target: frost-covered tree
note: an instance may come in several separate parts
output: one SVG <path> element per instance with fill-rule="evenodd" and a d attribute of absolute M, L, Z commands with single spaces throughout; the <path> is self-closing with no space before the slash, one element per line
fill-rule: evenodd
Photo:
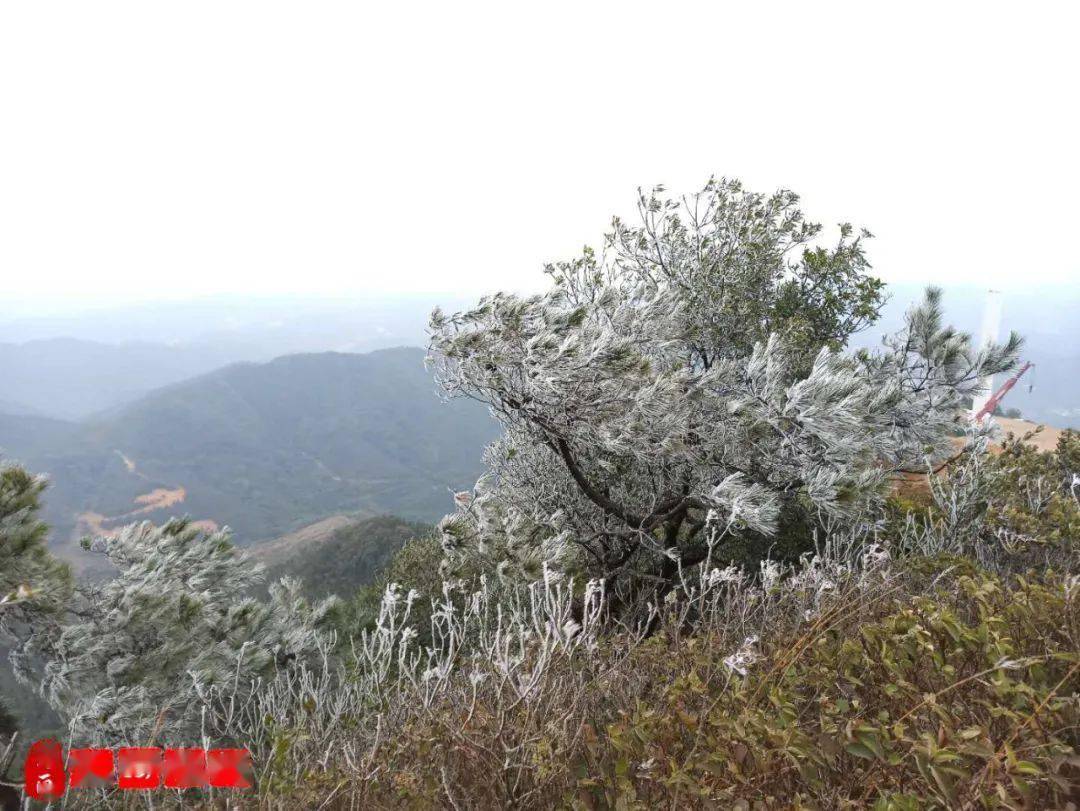
<path fill-rule="evenodd" d="M 129 526 L 114 537 L 95 541 L 90 548 L 105 553 L 120 572 L 101 587 L 81 586 L 65 623 L 39 630 L 14 657 L 20 678 L 38 682 L 42 693 L 69 723 L 77 739 L 133 744 L 170 739 L 191 744 L 200 738 L 199 718 L 195 708 L 197 691 L 226 680 L 246 685 L 314 653 L 320 626 L 330 620 L 337 598 L 311 606 L 301 595 L 299 582 L 286 579 L 271 586 L 269 601 L 260 601 L 246 594 L 261 576 L 261 568 L 236 552 L 226 531 L 203 532 L 186 520 L 173 520 L 159 527 L 147 522 Z M 34 663 L 44 660 L 43 673 L 35 672 Z"/>
<path fill-rule="evenodd" d="M 578 260 L 547 266 L 554 283 L 542 296 L 486 296 L 474 310 L 450 316 L 437 310 L 432 317 L 430 355 L 448 395 L 466 395 L 487 403 L 505 426 L 505 436 L 487 452 L 490 472 L 440 525 L 449 565 L 482 559 L 504 572 L 536 577 L 542 566 L 585 568 L 618 583 L 670 583 L 679 570 L 703 560 L 710 544 L 722 539 L 717 555 L 751 564 L 766 555 L 795 557 L 811 543 L 813 527 L 861 520 L 880 498 L 889 475 L 944 453 L 963 401 L 978 388 L 980 378 L 1014 364 L 1020 340 L 975 350 L 968 337 L 944 325 L 938 290 L 908 314 L 905 329 L 874 353 L 843 354 L 847 337 L 876 318 L 881 284 L 870 277 L 860 238 L 844 225 L 833 248 L 813 246 L 821 228 L 805 222 L 790 191 L 768 196 L 749 193 L 732 181 L 711 181 L 700 193 L 675 201 L 658 189 L 639 198 L 640 222 L 632 226 L 616 220 L 601 256 L 587 249 Z"/>
<path fill-rule="evenodd" d="M 72 581 L 68 567 L 50 554 L 46 546 L 47 527 L 39 518 L 40 496 L 46 485 L 45 478 L 32 475 L 18 466 L 0 463 L 0 631 L 12 632 L 25 627 L 38 616 L 54 612 L 65 604 L 71 593 Z"/>

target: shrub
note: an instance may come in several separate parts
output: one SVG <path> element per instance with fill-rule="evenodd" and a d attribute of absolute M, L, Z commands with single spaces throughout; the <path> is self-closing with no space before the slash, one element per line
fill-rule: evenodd
<path fill-rule="evenodd" d="M 20 467 L 0 462 L 0 634 L 17 632 L 42 615 L 53 613 L 63 606 L 71 594 L 72 580 L 68 566 L 52 556 L 46 548 L 47 526 L 39 519 L 40 497 L 47 483 L 43 477 L 32 475 Z"/>
<path fill-rule="evenodd" d="M 917 494 L 913 500 L 904 493 L 893 497 L 887 516 L 891 534 L 906 550 L 923 556 L 941 554 L 968 557 L 993 570 L 1003 572 L 1050 567 L 1062 571 L 1076 571 L 1080 562 L 1080 433 L 1064 431 L 1054 451 L 1041 451 L 1025 442 L 1026 437 L 1007 436 L 999 454 L 989 453 L 988 435 L 974 433 L 954 463 L 929 476 L 929 500 Z"/>
<path fill-rule="evenodd" d="M 95 743 L 135 745 L 150 741 L 190 743 L 200 737 L 200 718 L 194 703 L 199 688 L 226 680 L 245 684 L 306 657 L 316 649 L 317 628 L 330 619 L 337 603 L 331 600 L 312 606 L 301 596 L 299 582 L 284 580 L 272 587 L 269 601 L 261 602 L 243 593 L 260 578 L 261 570 L 236 552 L 226 532 L 202 532 L 186 520 L 173 520 L 158 528 L 147 522 L 126 527 L 117 537 L 99 540 L 94 548 L 105 553 L 120 572 L 103 586 L 81 586 L 64 622 L 39 626 L 14 658 L 17 676 L 39 684 L 42 693 L 68 724 L 74 740 Z"/>
<path fill-rule="evenodd" d="M 650 610 L 658 620 L 647 633 L 609 624 L 602 584 L 590 583 L 582 615 L 575 589 L 552 573 L 510 599 L 448 586 L 432 606 L 431 646 L 421 650 L 408 620 L 418 598 L 389 588 L 376 627 L 356 641 L 357 653 L 336 672 L 303 667 L 243 695 L 220 689 L 206 698 L 218 733 L 252 742 L 260 768 L 260 803 L 306 804 L 328 795 L 366 807 L 702 807 L 951 807 L 963 802 L 989 807 L 1048 807 L 1080 788 L 1077 732 L 1080 715 L 1080 579 L 1051 573 L 1021 577 L 989 573 L 964 559 L 915 557 L 898 562 L 862 537 L 835 538 L 796 568 L 766 562 L 757 578 L 709 564 Z"/>
<path fill-rule="evenodd" d="M 666 670 L 668 685 L 659 701 L 639 702 L 590 746 L 579 794 L 584 804 L 647 808 L 675 802 L 732 807 L 780 806 L 905 808 L 974 806 L 1057 807 L 1078 787 L 1077 724 L 1080 720 L 1080 592 L 1076 582 L 1051 577 L 1042 582 L 966 576 L 943 578 L 929 594 L 849 602 L 830 600 L 820 619 L 806 630 L 763 638 L 757 665 L 749 677 L 716 678 L 709 638 L 701 638 L 680 658 L 658 657 Z"/>
<path fill-rule="evenodd" d="M 989 529 L 1004 542 L 1014 547 L 1018 544 L 1076 548 L 1080 534 L 1080 433 L 1067 429 L 1060 435 L 1055 451 L 1041 451 L 1024 441 L 1027 437 L 1008 436 L 1003 444 L 1001 453 L 991 460 L 987 521 Z"/>

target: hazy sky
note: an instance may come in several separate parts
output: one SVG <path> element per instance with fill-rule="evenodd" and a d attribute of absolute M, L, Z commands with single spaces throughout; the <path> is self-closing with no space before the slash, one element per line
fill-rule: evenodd
<path fill-rule="evenodd" d="M 88 304 L 227 293 L 349 295 L 371 291 L 475 291 L 542 286 L 541 264 L 598 241 L 612 213 L 629 213 L 636 185 L 667 184 L 672 190 L 692 190 L 713 173 L 740 176 L 754 189 L 794 188 L 809 215 L 828 223 L 848 219 L 875 232 L 870 258 L 886 279 L 968 282 L 1000 287 L 1066 282 L 1080 276 L 1074 241 L 1079 215 L 1080 6 L 1075 3 L 632 3 L 407 3 L 139 2 L 11 2 L 0 5 L 0 300 L 9 305 Z"/>

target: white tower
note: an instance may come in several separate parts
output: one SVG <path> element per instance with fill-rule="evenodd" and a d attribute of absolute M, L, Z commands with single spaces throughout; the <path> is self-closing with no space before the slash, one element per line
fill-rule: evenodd
<path fill-rule="evenodd" d="M 987 293 L 984 309 L 980 341 L 982 347 L 997 341 L 1000 328 L 1002 312 L 1002 292 L 990 289 Z M 974 400 L 972 410 L 972 417 L 979 412 L 993 394 L 993 375 L 980 379 L 982 391 Z"/>

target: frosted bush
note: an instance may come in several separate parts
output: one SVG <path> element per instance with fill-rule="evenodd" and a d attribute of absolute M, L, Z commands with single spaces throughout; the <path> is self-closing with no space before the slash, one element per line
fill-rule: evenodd
<path fill-rule="evenodd" d="M 709 532 L 716 524 L 727 528 L 722 565 L 737 557 L 752 570 L 766 556 L 796 560 L 811 542 L 811 531 L 789 536 L 782 554 L 769 554 L 782 526 L 853 527 L 875 518 L 891 477 L 944 459 L 966 398 L 977 392 L 985 376 L 1011 367 L 1021 342 L 1014 334 L 1005 345 L 980 347 L 944 323 L 939 290 L 909 312 L 904 327 L 874 352 L 843 352 L 846 338 L 875 318 L 879 292 L 862 251 L 863 238 L 847 226 L 831 248 L 816 244 L 821 227 L 804 222 L 795 195 L 785 191 L 769 196 L 750 193 L 734 181 L 713 180 L 700 193 L 673 199 L 661 189 L 639 195 L 639 223 L 616 222 L 600 255 L 588 249 L 580 259 L 549 266 L 552 288 L 537 296 L 491 295 L 467 312 L 432 315 L 430 359 L 448 396 L 468 396 L 488 404 L 506 432 L 487 454 L 489 472 L 440 525 L 448 571 L 487 571 L 520 583 L 537 579 L 543 567 L 605 577 L 614 610 L 662 599 L 681 574 L 710 556 Z"/>
<path fill-rule="evenodd" d="M 118 574 L 102 586 L 83 585 L 76 594 L 68 622 L 41 624 L 13 657 L 17 675 L 35 685 L 68 724 L 72 741 L 130 745 L 151 741 L 191 741 L 201 721 L 194 703 L 196 685 L 245 684 L 304 661 L 320 648 L 319 628 L 330 620 L 337 604 L 333 599 L 311 605 L 301 595 L 299 581 L 286 579 L 271 586 L 269 600 L 261 601 L 244 594 L 261 577 L 261 569 L 234 550 L 226 531 L 204 533 L 185 520 L 173 520 L 160 527 L 145 523 L 131 525 L 112 538 L 100 540 L 98 546 L 119 569 Z"/>
<path fill-rule="evenodd" d="M 877 550 L 837 558 L 835 549 L 852 547 L 851 542 L 826 544 L 800 568 L 767 562 L 768 587 L 734 567 L 702 567 L 680 579 L 657 624 L 629 628 L 608 611 L 609 592 L 600 578 L 577 587 L 572 579 L 548 571 L 532 583 L 497 593 L 482 582 L 471 592 L 452 580 L 432 602 L 429 646 L 419 647 L 417 629 L 410 622 L 412 603 L 393 583 L 387 588 L 376 626 L 355 639 L 344 656 L 335 655 L 333 642 L 323 640 L 319 656 L 251 684 L 195 682 L 206 740 L 241 740 L 252 749 L 263 787 L 285 778 L 299 780 L 314 767 L 346 775 L 357 792 L 365 780 L 380 780 L 380 764 L 396 738 L 417 723 L 436 725 L 449 747 L 459 735 L 468 740 L 470 720 L 478 707 L 508 720 L 491 745 L 501 746 L 502 778 L 510 785 L 529 785 L 537 781 L 536 766 L 525 755 L 539 733 L 519 726 L 523 717 L 558 736 L 582 734 L 579 700 L 596 681 L 633 682 L 634 674 L 621 665 L 646 636 L 691 634 L 717 640 L 728 652 L 718 651 L 717 661 L 732 674 L 746 675 L 759 659 L 758 638 L 778 625 L 814 622 L 805 612 L 841 590 L 862 589 L 869 595 L 882 586 L 888 559 Z M 273 757 L 283 740 L 289 740 L 288 758 Z"/>

